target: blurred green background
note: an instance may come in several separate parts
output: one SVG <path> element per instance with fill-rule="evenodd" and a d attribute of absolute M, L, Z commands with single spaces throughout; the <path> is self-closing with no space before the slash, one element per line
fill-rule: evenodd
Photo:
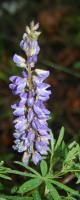
<path fill-rule="evenodd" d="M 38 62 L 35 67 L 41 67 L 50 70 L 51 74 L 47 81 L 51 84 L 52 91 L 52 95 L 50 99 L 47 104 L 52 113 L 52 117 L 50 121 L 49 120 L 49 125 L 52 129 L 56 137 L 58 136 L 59 130 L 62 125 L 65 127 L 65 142 L 75 139 L 79 142 L 80 134 L 80 1 L 70 0 L 0 0 L 0 160 L 4 160 L 9 163 L 11 159 L 15 159 L 16 156 L 19 157 L 18 153 L 12 151 L 13 138 L 12 134 L 14 130 L 12 121 L 13 119 L 11 108 L 11 104 L 17 100 L 13 96 L 9 88 L 9 76 L 16 74 L 20 74 L 20 70 L 15 65 L 12 60 L 12 57 L 14 53 L 23 55 L 23 53 L 19 46 L 20 40 L 22 39 L 22 35 L 25 31 L 25 26 L 33 20 L 40 23 L 40 29 L 42 33 L 39 39 L 39 42 L 41 49 Z"/>

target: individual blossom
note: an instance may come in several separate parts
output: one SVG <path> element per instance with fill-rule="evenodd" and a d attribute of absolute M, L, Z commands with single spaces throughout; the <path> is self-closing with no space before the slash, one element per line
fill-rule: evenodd
<path fill-rule="evenodd" d="M 39 24 L 35 25 L 33 21 L 32 21 L 30 25 L 30 27 L 26 26 L 26 31 L 23 35 L 23 37 L 20 43 L 20 47 L 22 48 L 25 53 L 26 57 L 26 59 L 14 53 L 13 60 L 18 67 L 23 68 L 22 75 L 20 76 L 13 76 L 9 78 L 11 82 L 9 86 L 12 90 L 13 94 L 19 96 L 19 102 L 15 103 L 11 107 L 13 110 L 14 119 L 13 122 L 15 129 L 13 135 L 15 139 L 14 142 L 13 148 L 19 152 L 19 153 L 23 153 L 23 156 L 22 161 L 27 164 L 31 159 L 36 166 L 43 158 L 47 156 L 49 149 L 49 142 L 51 138 L 50 135 L 50 130 L 48 126 L 48 122 L 47 122 L 50 118 L 50 111 L 46 108 L 45 103 L 46 100 L 48 100 L 51 94 L 50 87 L 50 85 L 44 82 L 47 77 L 48 79 L 49 73 L 49 71 L 40 69 L 34 69 L 34 67 L 37 61 L 40 48 L 38 42 L 38 37 L 40 33 L 37 29 L 39 28 Z"/>
<path fill-rule="evenodd" d="M 16 54 L 14 54 L 13 58 L 14 64 L 15 62 L 18 67 L 26 68 L 26 60 L 20 56 Z"/>

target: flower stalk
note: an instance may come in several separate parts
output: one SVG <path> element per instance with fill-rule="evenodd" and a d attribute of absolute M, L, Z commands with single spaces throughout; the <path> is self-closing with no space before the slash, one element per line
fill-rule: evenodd
<path fill-rule="evenodd" d="M 19 67 L 23 68 L 22 77 L 16 76 L 14 76 L 10 77 L 11 84 L 9 85 L 12 90 L 14 95 L 18 95 L 20 98 L 20 102 L 16 103 L 11 106 L 14 111 L 13 112 L 15 118 L 13 122 L 15 127 L 15 131 L 13 134 L 15 139 L 13 147 L 16 150 L 20 153 L 24 152 L 23 157 L 23 162 L 28 163 L 30 159 L 32 160 L 34 164 L 38 164 L 40 160 L 41 160 L 47 156 L 49 149 L 49 140 L 51 139 L 50 134 L 50 130 L 47 122 L 50 117 L 50 112 L 45 106 L 45 101 L 48 100 L 51 93 L 50 89 L 50 85 L 44 82 L 44 81 L 49 75 L 49 71 L 42 70 L 38 69 L 34 69 L 35 65 L 37 61 L 40 48 L 38 44 L 38 37 L 40 34 L 40 32 L 36 30 L 39 28 L 39 24 L 34 25 L 34 22 L 31 22 L 30 27 L 26 26 L 26 33 L 23 34 L 23 38 L 21 42 L 20 41 L 20 46 L 26 54 L 27 58 L 26 60 L 20 56 L 16 54 L 13 56 L 13 60 L 16 64 Z"/>

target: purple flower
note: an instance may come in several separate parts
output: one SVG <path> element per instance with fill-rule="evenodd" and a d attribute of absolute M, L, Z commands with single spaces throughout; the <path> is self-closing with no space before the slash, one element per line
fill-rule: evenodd
<path fill-rule="evenodd" d="M 16 64 L 18 67 L 26 68 L 26 63 L 25 59 L 20 56 L 16 54 L 14 54 L 13 59 L 13 60 Z"/>
<path fill-rule="evenodd" d="M 36 92 L 39 100 L 45 101 L 49 99 L 49 95 L 51 94 L 51 91 L 43 89 L 42 90 L 39 88 L 38 87 Z"/>
<path fill-rule="evenodd" d="M 32 160 L 36 166 L 42 159 L 41 155 L 36 151 L 33 155 L 32 158 Z"/>
<path fill-rule="evenodd" d="M 32 97 L 28 97 L 27 103 L 29 107 L 32 107 L 34 103 L 34 98 Z"/>
<path fill-rule="evenodd" d="M 49 115 L 46 115 L 43 110 L 43 109 L 40 108 L 37 104 L 38 103 L 34 104 L 34 111 L 37 115 L 39 119 L 40 118 L 43 119 L 41 118 L 45 119 L 44 118 L 48 119 L 49 117 Z"/>
<path fill-rule="evenodd" d="M 37 141 L 36 144 L 36 150 L 42 155 L 47 155 L 49 148 L 46 142 L 44 141 L 45 142 L 41 141 Z"/>
<path fill-rule="evenodd" d="M 24 104 L 21 108 L 21 104 L 20 106 L 15 104 L 11 106 L 12 110 L 13 108 L 14 110 L 13 114 L 16 116 L 20 116 L 24 115 L 24 114 L 26 110 L 25 105 Z"/>
<path fill-rule="evenodd" d="M 27 126 L 27 119 L 23 116 L 18 117 L 16 120 L 14 120 L 16 130 L 20 131 L 21 132 L 25 131 Z"/>
<path fill-rule="evenodd" d="M 35 137 L 35 132 L 34 134 L 33 130 L 29 130 L 28 133 L 28 135 L 27 136 L 30 142 L 34 141 Z"/>
<path fill-rule="evenodd" d="M 33 110 L 30 108 L 29 108 L 27 116 L 28 121 L 30 124 L 33 119 L 34 115 L 34 114 Z"/>
<path fill-rule="evenodd" d="M 25 93 L 25 88 L 27 84 L 27 82 L 26 78 L 24 78 L 16 76 L 12 76 L 11 78 L 10 76 L 10 81 L 12 81 L 12 85 L 11 83 L 9 86 L 12 90 L 15 95 L 16 93 L 16 95 Z"/>
<path fill-rule="evenodd" d="M 39 132 L 39 130 L 43 130 L 48 131 L 48 126 L 46 122 L 47 121 L 42 120 L 44 119 L 41 120 L 37 118 L 34 118 L 32 122 L 32 126 L 35 130 Z"/>
<path fill-rule="evenodd" d="M 27 62 L 30 63 L 36 63 L 37 61 L 37 55 L 35 55 L 28 57 L 28 58 Z"/>
<path fill-rule="evenodd" d="M 27 103 L 27 93 L 23 93 L 21 94 L 20 95 L 20 99 L 21 97 L 19 104 L 20 106 L 28 104 Z"/>
<path fill-rule="evenodd" d="M 45 107 L 44 102 L 49 99 L 49 97 L 51 93 L 50 89 L 50 85 L 44 82 L 44 81 L 49 75 L 49 71 L 47 71 L 40 69 L 32 69 L 37 61 L 38 56 L 40 49 L 39 45 L 38 44 L 38 37 L 41 33 L 37 31 L 39 24 L 34 25 L 33 21 L 30 26 L 30 28 L 26 26 L 26 31 L 23 35 L 22 41 L 20 43 L 21 48 L 23 49 L 27 57 L 27 60 L 22 57 L 16 54 L 14 54 L 13 59 L 14 63 L 18 66 L 26 69 L 22 72 L 22 76 L 11 76 L 10 79 L 11 82 L 9 86 L 12 90 L 13 94 L 19 96 L 19 102 L 14 104 L 11 106 L 13 110 L 13 116 L 14 114 L 15 118 L 13 121 L 15 129 L 14 134 L 13 132 L 14 139 L 15 137 L 13 148 L 19 152 L 20 153 L 24 152 L 22 161 L 26 164 L 28 164 L 30 159 L 32 160 L 35 165 L 36 165 L 45 157 L 43 156 L 47 156 L 49 149 L 49 142 L 51 139 L 49 132 L 50 134 L 50 128 L 49 130 L 47 121 L 50 117 L 50 111 Z"/>
<path fill-rule="evenodd" d="M 37 56 L 40 50 L 40 48 L 38 44 L 37 40 L 33 39 L 35 40 L 29 40 L 31 39 L 27 36 L 29 35 L 25 33 L 23 36 L 23 39 L 20 43 L 21 48 L 26 52 L 28 58 L 27 61 L 29 63 L 36 63 L 37 61 Z"/>
<path fill-rule="evenodd" d="M 45 80 L 49 75 L 49 71 L 39 69 L 35 69 L 35 72 L 38 76 L 40 78 L 43 80 Z"/>
<path fill-rule="evenodd" d="M 26 134 L 25 133 L 25 132 L 26 131 L 22 132 L 15 130 L 17 131 L 13 133 L 13 135 L 16 139 L 20 139 L 22 135 Z"/>
<path fill-rule="evenodd" d="M 17 151 L 21 153 L 24 152 L 26 149 L 26 145 L 25 147 L 24 142 L 18 139 L 17 139 L 14 141 L 15 145 L 13 145 L 13 149 L 15 150 L 19 150 Z"/>
<path fill-rule="evenodd" d="M 28 36 L 27 33 L 24 33 L 23 35 L 23 39 L 20 43 L 20 46 L 25 52 L 27 48 L 28 50 L 29 43 L 30 41 Z"/>

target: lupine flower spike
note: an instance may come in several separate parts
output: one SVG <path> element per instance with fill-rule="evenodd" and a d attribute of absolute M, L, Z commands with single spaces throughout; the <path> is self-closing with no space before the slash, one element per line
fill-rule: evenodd
<path fill-rule="evenodd" d="M 18 95 L 20 97 L 20 101 L 18 103 L 14 104 L 11 106 L 13 110 L 13 114 L 15 118 L 13 122 L 15 127 L 15 130 L 13 134 L 15 139 L 13 147 L 15 151 L 16 150 L 20 153 L 24 152 L 23 157 L 23 162 L 28 163 L 30 159 L 34 162 L 33 163 L 37 165 L 41 159 L 42 160 L 47 155 L 49 150 L 50 130 L 48 127 L 48 125 L 47 121 L 50 117 L 50 111 L 46 108 L 44 104 L 46 100 L 48 100 L 51 93 L 51 92 L 48 88 L 51 86 L 43 81 L 49 76 L 49 71 L 47 71 L 39 69 L 34 69 L 38 56 L 40 49 L 39 45 L 38 44 L 38 37 L 41 33 L 36 30 L 39 28 L 39 24 L 34 25 L 34 24 L 33 20 L 30 25 L 30 27 L 26 26 L 26 31 L 23 35 L 23 39 L 20 43 L 20 47 L 22 48 L 25 53 L 27 58 L 25 59 L 22 57 L 16 54 L 13 56 L 13 60 L 16 64 L 19 67 L 23 68 L 22 76 L 11 76 L 10 78 L 11 84 L 8 86 L 11 88 L 14 95 Z"/>

